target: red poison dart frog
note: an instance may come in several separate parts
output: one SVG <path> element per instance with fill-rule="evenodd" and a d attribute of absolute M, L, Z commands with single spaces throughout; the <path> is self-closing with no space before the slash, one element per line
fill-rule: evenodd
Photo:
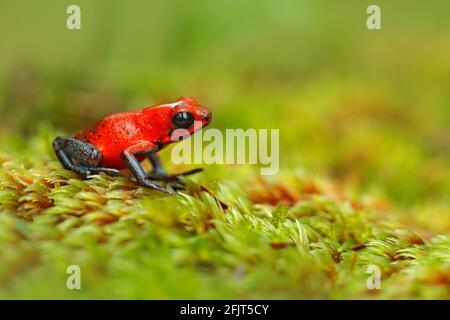
<path fill-rule="evenodd" d="M 176 174 L 169 174 L 164 170 L 157 154 L 156 153 L 171 142 L 179 140 L 172 137 L 175 129 L 184 129 L 185 135 L 192 134 L 199 129 L 209 124 L 211 120 L 211 113 L 209 109 L 201 105 L 194 99 L 190 97 L 182 97 L 173 103 L 158 105 L 134 111 L 112 114 L 102 119 L 92 127 L 71 137 L 58 136 L 53 142 L 53 147 L 58 158 L 65 169 L 75 172 L 84 177 L 90 174 L 104 172 L 113 175 L 120 175 L 120 170 L 128 168 L 135 178 L 137 183 L 143 186 L 170 194 L 174 194 L 171 188 L 165 188 L 155 183 L 155 181 L 163 181 L 175 188 L 181 187 L 178 177 L 195 173 L 203 169 L 196 169 Z M 145 158 L 149 159 L 154 168 L 148 175 L 140 164 Z"/>

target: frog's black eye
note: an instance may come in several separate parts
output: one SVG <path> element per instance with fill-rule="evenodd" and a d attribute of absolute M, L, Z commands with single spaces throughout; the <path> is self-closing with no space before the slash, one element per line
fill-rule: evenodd
<path fill-rule="evenodd" d="M 176 113 L 172 118 L 172 122 L 174 126 L 178 128 L 187 129 L 192 126 L 192 125 L 194 121 L 194 117 L 192 113 L 184 111 L 183 111 Z"/>

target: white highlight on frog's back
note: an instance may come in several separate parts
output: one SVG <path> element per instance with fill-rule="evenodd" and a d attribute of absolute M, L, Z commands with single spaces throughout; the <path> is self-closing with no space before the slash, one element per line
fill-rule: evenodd
<path fill-rule="evenodd" d="M 252 128 L 244 130 L 240 128 L 236 129 L 226 129 L 225 134 L 221 131 L 215 128 L 205 129 L 201 128 L 200 122 L 193 125 L 200 127 L 197 133 L 193 135 L 191 139 L 176 144 L 172 150 L 171 157 L 172 161 L 176 164 L 243 164 L 260 165 L 260 173 L 263 175 L 275 175 L 279 169 L 279 129 L 256 129 Z M 178 141 L 180 136 L 189 137 L 189 132 L 184 129 L 178 129 L 173 132 L 171 137 L 172 141 Z"/>
<path fill-rule="evenodd" d="M 182 102 L 172 102 L 174 103 L 170 103 L 166 104 L 160 106 L 165 107 L 173 107 L 171 108 L 179 106 L 181 103 Z"/>

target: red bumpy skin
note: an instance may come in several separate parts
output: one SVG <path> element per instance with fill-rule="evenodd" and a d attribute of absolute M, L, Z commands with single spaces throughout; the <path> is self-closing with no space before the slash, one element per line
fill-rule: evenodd
<path fill-rule="evenodd" d="M 121 156 L 122 152 L 133 145 L 144 150 L 156 146 L 162 147 L 172 142 L 171 135 L 175 128 L 172 119 L 175 114 L 181 111 L 188 111 L 194 115 L 194 119 L 199 126 L 192 127 L 187 129 L 190 134 L 207 125 L 211 120 L 211 113 L 208 108 L 202 106 L 194 99 L 190 97 L 183 97 L 173 103 L 153 106 L 139 110 L 112 114 L 104 118 L 98 122 L 92 127 L 75 135 L 75 139 L 92 144 L 102 153 L 102 159 L 99 165 L 105 167 L 120 169 L 126 168 Z M 143 160 L 146 155 L 137 155 L 138 160 Z"/>

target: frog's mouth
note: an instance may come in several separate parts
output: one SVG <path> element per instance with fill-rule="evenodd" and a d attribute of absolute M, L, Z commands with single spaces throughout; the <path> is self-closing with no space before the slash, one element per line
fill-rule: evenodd
<path fill-rule="evenodd" d="M 209 125 L 212 120 L 212 114 L 209 110 L 206 115 L 204 117 L 202 121 L 203 127 L 207 126 L 208 125 Z"/>
<path fill-rule="evenodd" d="M 197 110 L 196 113 L 196 118 L 198 118 L 197 122 L 201 122 L 201 127 L 205 127 L 206 126 L 211 122 L 212 118 L 212 114 L 210 110 L 205 107 L 201 107 L 203 108 Z"/>

